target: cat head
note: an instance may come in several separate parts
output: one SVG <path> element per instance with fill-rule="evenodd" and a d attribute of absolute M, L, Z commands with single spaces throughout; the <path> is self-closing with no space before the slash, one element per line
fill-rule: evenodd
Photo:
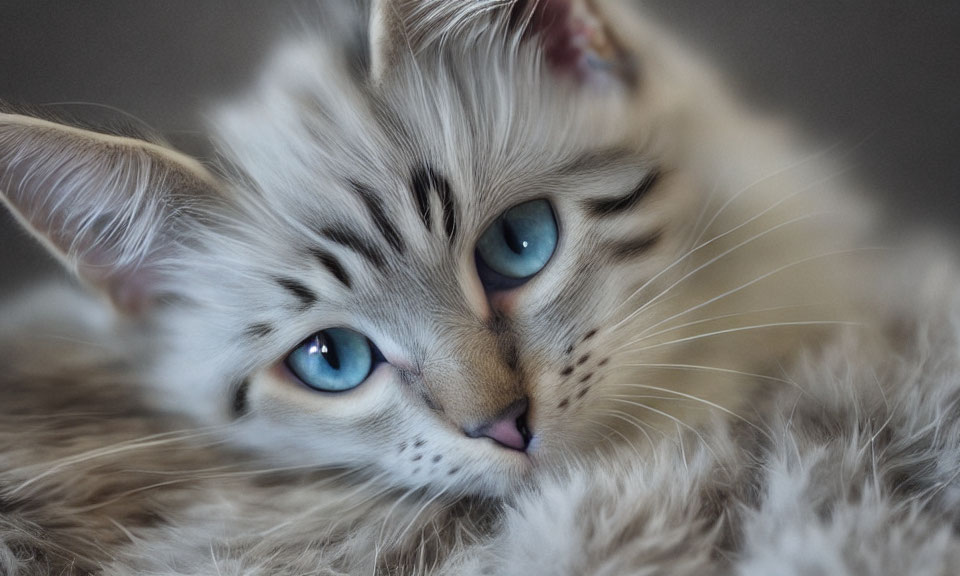
<path fill-rule="evenodd" d="M 500 496 L 540 472 L 601 452 L 610 444 L 642 445 L 712 415 L 734 413 L 748 395 L 743 373 L 768 368 L 810 328 L 835 321 L 821 297 L 834 287 L 830 258 L 847 245 L 820 216 L 838 205 L 820 196 L 817 178 L 798 177 L 788 152 L 728 101 L 722 89 L 672 42 L 624 6 L 579 0 L 508 2 L 382 0 L 360 15 L 365 47 L 330 40 L 336 33 L 294 41 L 279 51 L 255 90 L 218 113 L 214 133 L 224 160 L 216 171 L 155 143 L 89 132 L 15 114 L 0 115 L 0 189 L 11 211 L 82 278 L 103 290 L 148 339 L 148 352 L 137 358 L 154 401 L 226 428 L 230 437 L 286 463 L 363 470 L 393 485 Z"/>

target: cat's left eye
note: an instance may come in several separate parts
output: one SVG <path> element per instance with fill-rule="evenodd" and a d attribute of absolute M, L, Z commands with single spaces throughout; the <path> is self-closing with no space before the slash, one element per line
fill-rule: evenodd
<path fill-rule="evenodd" d="M 534 200 L 516 206 L 508 210 L 489 226 L 477 243 L 476 258 L 481 279 L 488 290 L 501 290 L 519 286 L 541 271 L 553 255 L 558 242 L 558 227 L 552 207 L 547 200 Z"/>
<path fill-rule="evenodd" d="M 331 328 L 312 335 L 289 354 L 286 360 L 286 365 L 295 376 L 306 385 L 317 390 L 327 392 L 342 392 L 355 388 L 365 381 L 372 371 L 377 359 L 377 353 L 372 343 L 360 333 L 344 328 Z"/>

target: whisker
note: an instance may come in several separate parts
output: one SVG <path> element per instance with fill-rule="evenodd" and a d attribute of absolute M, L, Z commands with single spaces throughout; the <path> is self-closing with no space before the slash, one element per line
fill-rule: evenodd
<path fill-rule="evenodd" d="M 11 472 L 18 472 L 28 469 L 43 466 L 50 466 L 49 468 L 8 491 L 7 494 L 14 495 L 22 491 L 31 485 L 67 467 L 91 460 L 140 449 L 151 448 L 172 444 L 200 437 L 211 435 L 216 431 L 228 426 L 216 426 L 185 431 L 166 432 L 147 436 L 137 440 L 121 442 L 43 464 L 32 464 Z"/>
<path fill-rule="evenodd" d="M 700 271 L 706 268 L 739 249 L 780 229 L 817 216 L 822 216 L 826 213 L 813 213 L 797 217 L 773 226 L 737 244 L 686 273 L 673 283 L 633 312 L 613 326 L 611 330 L 615 330 L 654 304 L 662 297 Z M 644 283 L 634 294 L 638 293 L 653 281 L 676 264 L 678 260 Z"/>
<path fill-rule="evenodd" d="M 421 487 L 414 487 L 406 490 L 393 504 L 388 510 L 383 519 L 376 543 L 374 559 L 374 565 L 376 565 L 377 558 L 379 557 L 379 552 L 383 546 L 384 536 L 385 530 L 390 518 L 399 505 L 409 496 L 421 490 Z"/>
<path fill-rule="evenodd" d="M 413 527 L 423 512 L 425 512 L 430 505 L 446 493 L 447 489 L 445 488 L 436 493 L 436 494 L 424 502 L 415 513 L 411 520 L 395 539 L 396 542 L 401 543 L 409 530 Z"/>
<path fill-rule="evenodd" d="M 639 352 L 675 344 L 693 341 L 714 336 L 762 329 L 782 327 L 821 326 L 837 325 L 846 326 L 862 326 L 863 324 L 858 322 L 826 320 L 827 321 L 811 321 L 779 322 L 739 327 L 709 332 L 672 340 L 630 350 L 633 352 Z M 629 342 L 616 349 L 619 351 L 628 346 L 638 343 L 644 338 L 631 342 Z"/>
<path fill-rule="evenodd" d="M 647 334 L 647 331 L 656 327 L 656 325 L 648 327 L 638 334 L 647 338 L 653 338 L 667 333 L 685 328 L 722 320 L 746 316 L 764 314 L 762 313 L 790 310 L 798 310 L 808 308 L 815 308 L 824 304 L 800 304 L 780 306 L 759 309 L 755 309 L 742 312 L 725 314 L 697 320 L 688 322 L 681 324 L 672 326 L 651 334 Z M 658 322 L 659 325 L 666 322 Z"/>
<path fill-rule="evenodd" d="M 329 506 L 330 502 L 323 502 L 319 504 L 311 507 L 298 514 L 259 533 L 259 537 L 265 537 L 304 518 L 314 515 L 317 511 Z M 345 502 L 351 501 L 353 497 L 367 490 L 369 487 L 377 482 L 387 474 L 381 473 L 373 477 L 362 483 L 356 488 L 340 499 Z M 359 507 L 389 491 L 389 487 L 373 493 L 366 499 L 356 502 L 345 508 L 338 508 L 338 512 L 341 513 Z M 342 476 L 357 472 L 358 471 L 352 470 L 344 473 Z"/>
<path fill-rule="evenodd" d="M 700 309 L 739 292 L 764 280 L 791 268 L 798 266 L 820 259 L 874 250 L 884 250 L 878 246 L 835 251 L 808 257 L 786 264 L 759 276 L 737 287 L 720 294 L 692 307 L 661 320 L 641 331 L 638 335 L 643 336 L 650 331 L 670 321 Z"/>
<path fill-rule="evenodd" d="M 701 249 L 741 229 L 791 199 L 841 175 L 844 171 L 834 173 L 782 198 L 758 213 L 730 229 L 715 236 L 700 244 L 703 235 L 712 224 L 713 220 L 705 226 L 703 231 L 693 243 L 694 247 L 690 249 L 665 268 L 648 280 L 624 300 L 623 304 L 614 309 L 611 314 L 616 312 L 622 306 L 635 297 L 661 276 Z M 720 209 L 720 213 L 729 205 L 729 201 Z M 719 217 L 719 211 L 714 218 Z M 761 179 L 758 183 L 764 181 Z"/>
<path fill-rule="evenodd" d="M 660 363 L 630 363 L 623 365 L 629 367 L 659 368 L 666 369 L 689 370 L 699 370 L 736 375 L 768 381 L 786 384 L 797 389 L 805 395 L 809 394 L 796 383 L 790 380 L 762 374 L 712 366 L 704 365 Z"/>
<path fill-rule="evenodd" d="M 613 401 L 627 404 L 648 410 L 670 420 L 676 424 L 685 428 L 693 433 L 701 442 L 706 449 L 713 455 L 715 459 L 720 460 L 717 454 L 715 453 L 701 433 L 692 426 L 684 422 L 675 416 L 641 402 L 636 402 L 621 398 L 613 397 L 609 397 Z"/>
<path fill-rule="evenodd" d="M 636 445 L 625 435 L 615 428 L 603 422 L 587 418 L 585 420 L 591 424 L 605 428 L 614 434 L 618 435 L 639 457 L 643 454 Z M 615 446 L 614 442 L 606 435 L 600 436 L 612 446 Z M 651 448 L 653 448 L 652 441 L 651 442 Z M 650 441 L 649 436 L 647 441 Z"/>
<path fill-rule="evenodd" d="M 653 440 L 646 428 L 649 428 L 655 431 L 661 432 L 662 436 L 666 436 L 663 432 L 643 422 L 631 414 L 617 410 L 609 410 L 604 413 L 625 422 L 637 428 L 640 432 L 647 440 L 651 447 L 651 453 L 656 454 L 656 450 L 655 449 L 657 445 Z"/>
<path fill-rule="evenodd" d="M 626 387 L 637 388 L 675 395 L 685 399 L 701 403 L 724 413 L 750 426 L 762 434 L 768 439 L 773 440 L 764 430 L 751 421 L 727 408 L 703 398 L 693 395 L 674 390 L 649 385 L 639 384 L 624 384 Z M 612 396 L 618 398 L 621 396 Z"/>
<path fill-rule="evenodd" d="M 832 145 L 824 149 L 808 155 L 794 163 L 778 170 L 751 183 L 730 197 L 725 202 L 703 228 L 694 243 L 698 243 L 720 215 L 741 196 L 746 192 L 767 181 L 802 166 L 819 157 L 824 156 L 839 146 L 840 142 L 837 142 Z"/>
<path fill-rule="evenodd" d="M 244 475 L 262 475 L 284 470 L 293 470 L 295 467 L 290 467 L 239 473 L 190 476 L 159 482 L 129 490 L 118 495 L 111 499 L 75 509 L 80 512 L 86 512 L 102 508 L 121 501 L 130 496 L 168 486 L 187 483 L 228 478 Z M 330 483 L 357 472 L 353 470 L 346 470 L 341 473 L 321 480 L 316 485 L 321 485 Z M 342 468 L 332 466 L 326 469 L 334 470 Z M 324 468 L 310 467 L 318 471 L 324 470 Z"/>

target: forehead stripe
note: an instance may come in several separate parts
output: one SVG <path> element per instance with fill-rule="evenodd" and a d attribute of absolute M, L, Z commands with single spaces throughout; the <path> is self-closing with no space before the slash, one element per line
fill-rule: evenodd
<path fill-rule="evenodd" d="M 444 215 L 444 227 L 448 238 L 452 240 L 455 237 L 457 229 L 456 212 L 456 205 L 449 182 L 444 178 L 433 173 L 434 186 L 440 199 Z"/>
<path fill-rule="evenodd" d="M 365 205 L 370 216 L 389 245 L 399 254 L 403 254 L 405 250 L 405 245 L 394 223 L 388 218 L 385 212 L 381 200 L 374 193 L 371 189 L 355 181 L 351 181 L 351 187 L 356 194 Z"/>
<path fill-rule="evenodd" d="M 448 180 L 439 174 L 431 167 L 427 165 L 420 165 L 413 169 L 411 175 L 411 189 L 418 211 L 427 230 L 431 230 L 431 213 L 429 195 L 431 190 L 436 193 L 443 211 L 443 222 L 444 230 L 448 238 L 454 239 L 457 229 L 456 206 L 451 187 Z"/>
<path fill-rule="evenodd" d="M 318 296 L 309 288 L 302 283 L 294 279 L 287 277 L 279 277 L 273 279 L 277 284 L 288 292 L 299 301 L 303 308 L 308 308 L 314 305 L 318 301 Z"/>
<path fill-rule="evenodd" d="M 320 235 L 330 241 L 343 246 L 351 250 L 357 254 L 367 259 L 372 265 L 378 269 L 382 269 L 386 263 L 383 254 L 374 246 L 373 241 L 343 227 L 328 227 L 320 230 Z"/>
<path fill-rule="evenodd" d="M 425 227 L 429 232 L 431 229 L 431 212 L 429 194 L 432 187 L 429 169 L 423 166 L 418 166 L 412 170 L 410 188 L 419 214 Z"/>
<path fill-rule="evenodd" d="M 338 259 L 332 254 L 320 248 L 310 248 L 310 252 L 327 271 L 349 289 L 351 286 L 351 278 Z"/>
<path fill-rule="evenodd" d="M 255 323 L 248 326 L 244 329 L 244 335 L 251 338 L 263 338 L 269 336 L 274 332 L 274 328 L 269 324 L 265 322 L 258 322 L 260 323 Z"/>

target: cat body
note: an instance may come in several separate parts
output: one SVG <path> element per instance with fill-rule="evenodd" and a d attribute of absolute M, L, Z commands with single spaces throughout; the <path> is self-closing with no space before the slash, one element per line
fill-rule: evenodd
<path fill-rule="evenodd" d="M 922 272 L 930 293 L 912 294 L 875 272 L 891 264 L 870 245 L 871 214 L 823 153 L 803 153 L 781 128 L 741 110 L 710 71 L 628 5 L 558 0 L 525 3 L 384 0 L 367 6 L 332 8 L 326 29 L 282 46 L 254 90 L 218 112 L 213 133 L 223 160 L 214 169 L 147 140 L 96 133 L 13 113 L 0 114 L 0 192 L 13 213 L 86 282 L 109 296 L 110 304 L 69 289 L 27 295 L 4 311 L 0 492 L 0 565 L 10 573 L 305 574 L 497 574 L 770 573 L 775 557 L 834 573 L 892 573 L 901 566 L 945 575 L 955 563 L 956 422 L 943 403 L 955 393 L 955 305 L 946 279 Z M 497 241 L 513 242 L 550 242 L 533 272 L 513 275 L 496 260 Z M 316 385 L 297 357 L 340 349 L 323 367 L 338 373 Z M 801 536 L 821 541 L 823 554 L 811 559 L 790 546 Z M 344 384 L 344 370 L 364 359 L 369 365 L 361 381 Z M 819 484 L 836 472 L 852 484 Z M 942 360 L 931 366 L 918 359 L 929 353 Z"/>

